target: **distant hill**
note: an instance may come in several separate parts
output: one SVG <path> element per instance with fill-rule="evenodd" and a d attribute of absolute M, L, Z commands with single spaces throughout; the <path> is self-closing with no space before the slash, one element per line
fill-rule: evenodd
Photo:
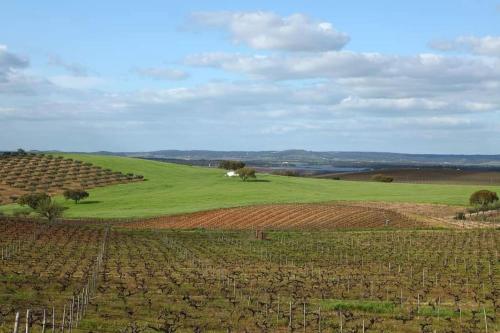
<path fill-rule="evenodd" d="M 319 152 L 303 150 L 263 151 L 223 151 L 191 150 L 187 151 L 179 150 L 161 150 L 148 152 L 97 152 L 97 154 L 159 159 L 194 161 L 210 161 L 228 159 L 243 160 L 257 165 L 268 166 L 278 166 L 284 163 L 297 164 L 304 163 L 310 165 L 331 165 L 341 167 L 376 167 L 399 166 L 463 166 L 486 167 L 500 167 L 500 155 L 463 155 L 441 154 L 410 154 L 379 152 Z"/>

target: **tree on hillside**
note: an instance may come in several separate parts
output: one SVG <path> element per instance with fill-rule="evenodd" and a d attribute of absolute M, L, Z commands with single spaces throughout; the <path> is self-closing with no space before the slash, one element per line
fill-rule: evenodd
<path fill-rule="evenodd" d="M 475 206 L 486 207 L 491 204 L 496 202 L 500 199 L 499 198 L 496 192 L 494 192 L 487 190 L 480 190 L 475 192 L 470 196 L 469 200 L 470 204 Z"/>
<path fill-rule="evenodd" d="M 39 203 L 35 211 L 37 213 L 42 217 L 47 218 L 49 222 L 53 222 L 54 221 L 58 218 L 62 216 L 63 212 L 65 209 L 63 206 L 54 201 L 49 197 L 48 198 L 41 201 Z"/>
<path fill-rule="evenodd" d="M 246 167 L 242 167 L 244 168 L 241 168 L 236 171 L 241 179 L 244 181 L 246 181 L 250 178 L 255 179 L 256 177 L 256 173 L 255 169 Z"/>
<path fill-rule="evenodd" d="M 244 162 L 240 161 L 226 160 L 220 161 L 219 168 L 229 170 L 237 170 L 245 167 L 246 164 Z"/>
<path fill-rule="evenodd" d="M 30 194 L 25 194 L 21 196 L 21 197 L 17 199 L 17 203 L 22 206 L 28 206 L 34 210 L 36 210 L 38 206 L 43 200 L 50 199 L 49 195 L 45 193 L 28 193 Z"/>
<path fill-rule="evenodd" d="M 73 200 L 77 205 L 79 201 L 80 201 L 85 199 L 89 197 L 89 193 L 82 189 L 68 189 L 63 192 L 63 196 L 64 196 L 66 200 Z"/>

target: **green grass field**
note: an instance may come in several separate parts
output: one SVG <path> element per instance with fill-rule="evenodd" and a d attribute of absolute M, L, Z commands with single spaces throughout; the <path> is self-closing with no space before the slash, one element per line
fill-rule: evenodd
<path fill-rule="evenodd" d="M 88 200 L 76 205 L 71 202 L 64 202 L 69 209 L 64 214 L 68 217 L 95 217 L 106 218 L 147 217 L 197 211 L 225 207 L 270 203 L 316 202 L 344 200 L 436 203 L 454 205 L 466 205 L 470 194 L 484 186 L 453 185 L 389 184 L 369 182 L 345 181 L 286 177 L 269 175 L 258 175 L 258 181 L 246 182 L 233 178 L 225 178 L 223 170 L 187 166 L 129 158 L 73 154 L 64 154 L 64 156 L 93 163 L 99 166 L 127 173 L 129 172 L 144 175 L 147 181 L 93 189 L 89 191 L 91 195 Z M 0 207 L 0 211 L 8 213 L 19 207 L 15 205 Z M 500 187 L 485 187 L 500 192 Z"/>

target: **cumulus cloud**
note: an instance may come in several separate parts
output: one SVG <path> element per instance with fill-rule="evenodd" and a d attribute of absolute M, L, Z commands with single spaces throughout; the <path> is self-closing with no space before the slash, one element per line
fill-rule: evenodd
<path fill-rule="evenodd" d="M 436 50 L 443 51 L 457 51 L 468 52 L 476 55 L 487 56 L 500 57 L 500 36 L 486 36 L 482 37 L 470 36 L 463 36 L 457 38 L 453 40 L 437 40 L 430 43 L 430 47 Z"/>
<path fill-rule="evenodd" d="M 315 51 L 338 50 L 345 46 L 350 39 L 347 34 L 337 31 L 331 23 L 314 20 L 303 14 L 294 14 L 286 17 L 282 17 L 272 12 L 227 12 L 198 12 L 192 14 L 191 19 L 194 23 L 202 26 L 223 29 L 228 31 L 233 41 L 237 43 L 242 43 L 256 49 L 292 51 Z"/>
<path fill-rule="evenodd" d="M 238 81 L 211 81 L 195 85 L 188 81 L 174 88 L 133 90 L 112 93 L 109 89 L 95 90 L 96 86 L 103 87 L 103 83 L 90 76 L 62 75 L 45 78 L 36 78 L 28 75 L 28 61 L 11 53 L 9 62 L 3 58 L 0 67 L 1 73 L 8 73 L 0 83 L 0 124 L 10 124 L 0 131 L 0 142 L 46 149 L 52 142 L 55 148 L 80 150 L 84 147 L 121 150 L 174 148 L 273 149 L 300 147 L 318 149 L 336 149 L 371 150 L 375 148 L 398 151 L 432 148 L 436 151 L 461 152 L 477 152 L 477 138 L 487 136 L 492 147 L 498 147 L 500 138 L 496 134 L 500 126 L 500 60 L 493 57 L 447 56 L 431 54 L 404 56 L 344 51 L 277 54 L 265 56 L 218 53 L 202 54 L 188 57 L 185 62 L 194 66 L 213 67 L 250 76 Z M 44 93 L 18 96 L 20 91 L 40 91 L 40 84 L 49 82 Z M 41 121 L 52 138 L 36 136 Z M 238 139 L 229 143 L 225 139 L 237 131 Z M 60 136 L 75 138 L 60 146 Z M 26 141 L 21 142 L 13 140 L 20 132 Z M 148 70 L 142 74 L 160 75 L 158 71 Z M 85 140 L 79 140 L 75 133 L 85 133 Z M 128 137 L 123 137 L 122 126 L 127 126 Z M 262 146 L 264 139 L 276 146 Z M 451 141 L 458 131 L 463 135 Z M 245 142 L 254 142 L 254 146 L 246 146 Z M 401 147 L 392 146 L 396 141 Z"/>
<path fill-rule="evenodd" d="M 147 68 L 138 68 L 134 70 L 140 76 L 149 78 L 157 80 L 165 80 L 178 81 L 187 79 L 189 77 L 189 73 L 181 70 L 177 69 L 158 67 L 151 67 Z"/>

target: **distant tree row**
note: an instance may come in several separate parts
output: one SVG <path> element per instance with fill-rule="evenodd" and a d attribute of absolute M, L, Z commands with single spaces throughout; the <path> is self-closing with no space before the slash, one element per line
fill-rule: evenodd
<path fill-rule="evenodd" d="M 28 153 L 24 150 L 20 148 L 16 151 L 7 151 L 2 153 L 1 155 L 4 156 L 21 156 L 28 155 Z"/>
<path fill-rule="evenodd" d="M 372 176 L 372 180 L 377 182 L 381 182 L 390 183 L 394 181 L 393 177 L 388 176 L 381 174 L 377 174 Z"/>

